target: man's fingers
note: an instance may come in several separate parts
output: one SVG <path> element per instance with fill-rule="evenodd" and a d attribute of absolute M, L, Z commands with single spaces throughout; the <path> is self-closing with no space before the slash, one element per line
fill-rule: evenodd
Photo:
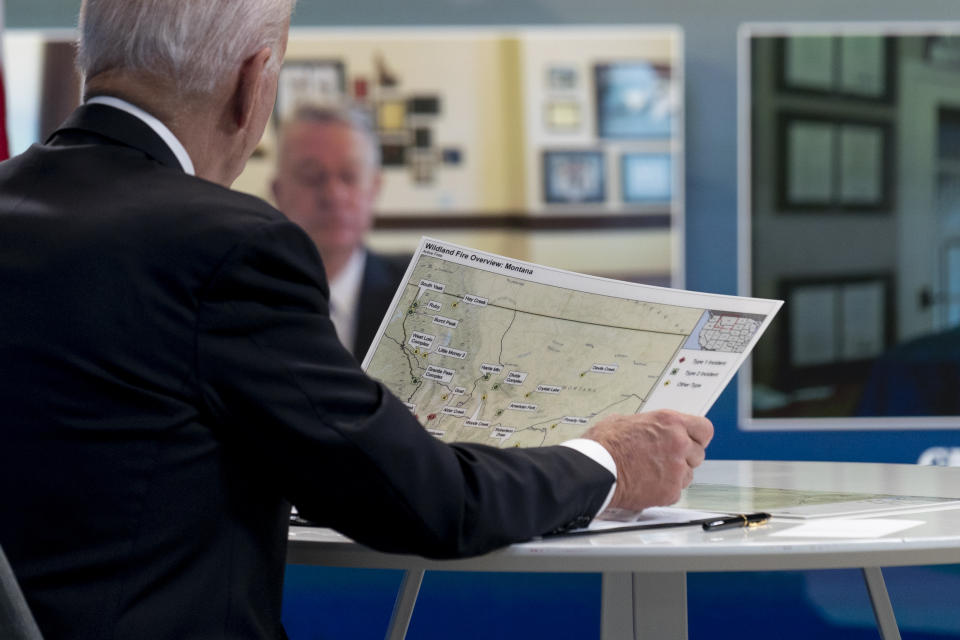
<path fill-rule="evenodd" d="M 705 460 L 705 450 L 699 446 L 691 446 L 686 454 L 685 459 L 688 466 L 692 469 L 700 465 Z"/>
<path fill-rule="evenodd" d="M 688 420 L 686 425 L 688 436 L 702 447 L 706 447 L 712 439 L 714 432 L 713 424 L 706 417 L 693 416 L 688 416 Z"/>
<path fill-rule="evenodd" d="M 695 469 L 705 460 L 705 449 L 713 436 L 713 425 L 708 419 L 666 409 L 662 409 L 643 414 L 608 417 L 595 424 L 585 435 L 601 443 L 612 455 L 617 465 L 619 479 L 611 505 L 638 511 L 649 506 L 671 504 L 679 498 L 681 490 L 692 483 Z"/>
<path fill-rule="evenodd" d="M 694 477 L 694 473 L 693 468 L 690 468 L 685 476 L 683 483 L 683 488 L 689 487 L 692 482 Z"/>

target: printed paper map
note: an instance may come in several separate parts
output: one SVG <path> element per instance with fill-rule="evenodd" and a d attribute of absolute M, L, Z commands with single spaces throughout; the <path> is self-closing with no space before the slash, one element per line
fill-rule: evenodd
<path fill-rule="evenodd" d="M 580 435 L 599 418 L 612 413 L 632 413 L 655 408 L 669 408 L 704 415 L 741 364 L 780 306 L 780 301 L 702 294 L 604 279 L 527 263 L 424 237 L 364 363 L 367 373 L 383 382 L 404 401 L 430 433 L 446 441 L 471 441 L 504 446 L 538 446 L 555 444 Z"/>

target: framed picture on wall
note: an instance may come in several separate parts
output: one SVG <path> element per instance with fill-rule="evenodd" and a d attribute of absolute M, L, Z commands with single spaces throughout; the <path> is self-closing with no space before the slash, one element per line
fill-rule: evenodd
<path fill-rule="evenodd" d="M 605 157 L 601 151 L 587 150 L 577 150 L 569 151 L 549 150 L 543 152 L 543 175 L 544 201 L 548 203 L 597 203 L 606 201 Z"/>
<path fill-rule="evenodd" d="M 888 212 L 892 202 L 892 126 L 886 122 L 792 114 L 780 115 L 778 126 L 778 197 L 780 209 L 787 211 L 815 211 L 832 210 L 852 212 Z"/>
<path fill-rule="evenodd" d="M 383 143 L 381 146 L 381 164 L 383 168 L 403 167 L 406 163 L 407 144 Z"/>
<path fill-rule="evenodd" d="M 641 139 L 646 138 L 667 138 L 672 134 L 676 97 L 669 67 L 646 61 L 620 61 L 594 65 L 596 96 L 597 129 L 599 138 Z"/>
<path fill-rule="evenodd" d="M 412 115 L 417 116 L 423 115 L 430 116 L 435 116 L 441 114 L 441 99 L 439 95 L 429 94 L 414 95 L 407 99 L 407 112 Z"/>
<path fill-rule="evenodd" d="M 345 66 L 342 60 L 307 60 L 306 61 L 292 60 L 284 63 L 279 75 L 276 105 L 276 114 L 281 122 L 293 114 L 296 109 L 303 104 L 317 104 L 321 105 L 336 104 L 343 101 L 346 89 Z"/>
<path fill-rule="evenodd" d="M 434 152 L 419 150 L 415 150 L 409 156 L 409 160 L 411 173 L 414 183 L 421 185 L 433 183 L 436 177 L 437 167 L 437 162 Z"/>
<path fill-rule="evenodd" d="M 576 89 L 577 85 L 577 70 L 573 66 L 559 65 L 550 65 L 546 71 L 546 79 L 547 87 L 552 90 L 567 91 Z"/>
<path fill-rule="evenodd" d="M 406 119 L 407 113 L 407 103 L 402 100 L 384 100 L 377 105 L 376 112 L 376 121 L 377 127 L 380 132 L 395 132 L 405 130 L 407 123 Z"/>
<path fill-rule="evenodd" d="M 626 152 L 621 157 L 621 192 L 622 201 L 626 203 L 669 203 L 672 197 L 673 189 L 673 162 L 671 154 L 664 153 Z"/>
<path fill-rule="evenodd" d="M 571 100 L 555 100 L 547 103 L 545 109 L 545 118 L 547 130 L 554 132 L 569 132 L 579 130 L 581 125 L 581 112 L 579 103 Z"/>

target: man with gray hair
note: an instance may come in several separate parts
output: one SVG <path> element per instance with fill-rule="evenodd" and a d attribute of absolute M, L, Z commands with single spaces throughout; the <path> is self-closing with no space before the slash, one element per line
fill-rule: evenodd
<path fill-rule="evenodd" d="M 409 256 L 387 256 L 370 251 L 365 245 L 365 239 L 373 224 L 374 206 L 382 183 L 379 142 L 366 113 L 354 107 L 303 105 L 282 125 L 276 170 L 271 189 L 278 208 L 307 232 L 319 250 L 330 286 L 330 315 L 341 341 L 360 361 L 364 358 L 407 267 Z"/>
<path fill-rule="evenodd" d="M 267 203 L 229 189 L 262 134 L 273 105 L 293 0 L 85 0 L 82 5 L 80 53 L 87 101 L 45 142 L 0 165 L 0 289 L 8 303 L 0 317 L 0 540 L 46 639 L 270 639 L 283 637 L 280 608 L 290 503 L 307 518 L 380 550 L 438 557 L 464 556 L 589 521 L 606 503 L 632 509 L 673 502 L 690 481 L 713 431 L 708 420 L 665 411 L 600 419 L 584 437 L 552 448 L 503 450 L 479 445 L 446 445 L 427 434 L 400 400 L 366 376 L 337 339 L 327 311 L 328 292 L 320 257 L 305 232 Z"/>

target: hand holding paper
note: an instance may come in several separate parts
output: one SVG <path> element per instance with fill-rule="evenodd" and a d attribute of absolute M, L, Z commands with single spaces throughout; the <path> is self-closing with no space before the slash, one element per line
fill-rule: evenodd
<path fill-rule="evenodd" d="M 610 506 L 639 512 L 646 507 L 674 504 L 680 497 L 681 491 L 692 482 L 694 469 L 704 461 L 706 448 L 713 436 L 713 424 L 705 418 L 664 409 L 635 415 L 614 415 L 601 420 L 584 434 L 585 438 L 596 440 L 610 452 L 617 466 L 618 474 L 617 486 Z"/>

